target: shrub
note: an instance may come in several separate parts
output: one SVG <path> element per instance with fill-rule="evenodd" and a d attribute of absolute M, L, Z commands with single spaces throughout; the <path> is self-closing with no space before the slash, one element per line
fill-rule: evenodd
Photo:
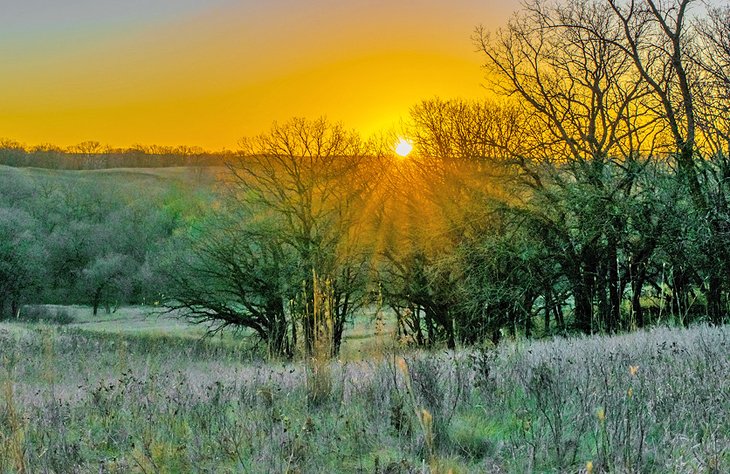
<path fill-rule="evenodd" d="M 47 306 L 37 305 L 39 306 L 25 306 L 21 311 L 18 319 L 24 322 L 33 323 L 42 323 L 58 325 L 67 325 L 76 321 L 74 319 L 65 308 L 55 308 Z"/>

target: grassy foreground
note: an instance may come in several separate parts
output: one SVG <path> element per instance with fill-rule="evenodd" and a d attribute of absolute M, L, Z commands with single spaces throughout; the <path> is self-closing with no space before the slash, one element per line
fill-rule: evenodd
<path fill-rule="evenodd" d="M 133 472 L 304 472 L 408 473 L 413 472 L 730 472 L 730 327 L 697 327 L 688 330 L 661 328 L 629 335 L 508 343 L 495 350 L 423 353 L 405 352 L 382 339 L 379 353 L 361 361 L 266 363 L 252 358 L 246 347 L 228 340 L 194 338 L 151 331 L 117 332 L 84 328 L 85 324 L 60 326 L 0 323 L 0 473 Z"/>

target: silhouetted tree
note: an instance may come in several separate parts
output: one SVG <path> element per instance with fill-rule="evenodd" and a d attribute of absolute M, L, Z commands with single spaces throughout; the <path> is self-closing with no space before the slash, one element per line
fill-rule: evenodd
<path fill-rule="evenodd" d="M 186 275 L 178 278 L 180 286 L 169 306 L 182 309 L 193 318 L 224 326 L 232 325 L 253 328 L 275 354 L 290 354 L 297 337 L 297 325 L 301 323 L 305 352 L 311 355 L 319 324 L 326 324 L 315 314 L 317 281 L 325 282 L 331 292 L 331 307 L 327 308 L 332 337 L 332 353 L 338 353 L 345 322 L 362 303 L 365 293 L 365 282 L 368 260 L 366 250 L 359 239 L 358 215 L 368 183 L 359 177 L 363 156 L 363 146 L 356 134 L 323 119 L 315 120 L 293 119 L 283 124 L 274 124 L 270 132 L 241 142 L 242 152 L 239 158 L 228 164 L 229 174 L 224 179 L 224 192 L 220 218 L 213 219 L 194 247 L 195 259 L 185 263 Z M 196 284 L 196 277 L 207 280 Z"/>

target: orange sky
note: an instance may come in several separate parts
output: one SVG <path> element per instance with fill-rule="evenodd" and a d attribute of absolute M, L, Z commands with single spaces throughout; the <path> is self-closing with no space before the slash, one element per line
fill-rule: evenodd
<path fill-rule="evenodd" d="M 234 148 L 239 137 L 265 131 L 274 120 L 325 115 L 367 135 L 395 124 L 418 100 L 435 96 L 474 98 L 484 96 L 480 57 L 469 38 L 478 23 L 494 29 L 506 21 L 518 0 L 456 0 L 452 2 L 429 0 L 260 0 L 163 0 L 149 1 L 81 0 L 27 0 L 9 8 L 0 19 L 0 136 L 33 145 L 48 142 L 64 146 L 90 139 L 120 147 L 134 144 L 197 145 L 210 149 Z"/>

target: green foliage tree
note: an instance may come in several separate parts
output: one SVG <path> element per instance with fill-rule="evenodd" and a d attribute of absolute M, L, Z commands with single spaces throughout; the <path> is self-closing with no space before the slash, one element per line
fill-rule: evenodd
<path fill-rule="evenodd" d="M 0 265 L 3 269 L 4 313 L 16 313 L 23 303 L 91 304 L 96 314 L 98 308 L 127 303 L 139 303 L 159 298 L 166 284 L 156 263 L 177 229 L 189 225 L 185 213 L 193 215 L 198 202 L 205 198 L 188 193 L 186 210 L 181 210 L 176 193 L 165 186 L 150 187 L 133 179 L 123 180 L 109 180 L 104 174 L 42 173 L 30 170 L 3 168 L 0 174 L 0 203 L 3 238 Z"/>
<path fill-rule="evenodd" d="M 23 304 L 30 300 L 42 285 L 42 270 L 43 249 L 36 237 L 37 224 L 29 214 L 20 209 L 0 207 L 0 319 L 10 316 L 18 317 Z"/>

